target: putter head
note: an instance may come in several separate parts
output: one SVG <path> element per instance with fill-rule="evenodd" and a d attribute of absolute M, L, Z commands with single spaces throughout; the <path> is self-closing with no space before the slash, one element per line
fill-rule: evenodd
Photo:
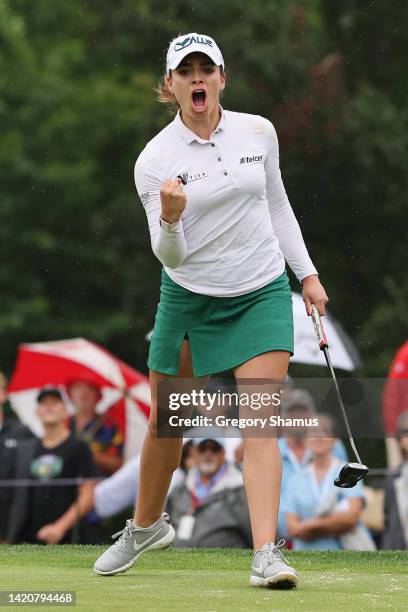
<path fill-rule="evenodd" d="M 335 486 L 342 488 L 351 488 L 355 486 L 359 480 L 360 480 L 368 473 L 369 469 L 367 466 L 357 463 L 348 463 L 342 467 L 338 477 L 334 481 Z"/>

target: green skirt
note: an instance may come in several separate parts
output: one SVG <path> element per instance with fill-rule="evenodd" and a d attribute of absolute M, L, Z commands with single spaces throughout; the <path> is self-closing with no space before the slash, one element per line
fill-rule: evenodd
<path fill-rule="evenodd" d="M 179 371 L 180 350 L 183 339 L 189 339 L 194 376 L 203 376 L 227 371 L 262 353 L 275 350 L 285 350 L 293 355 L 294 345 L 292 298 L 288 277 L 286 271 L 280 276 L 263 287 L 243 295 L 232 297 L 215 297 L 192 292 L 175 283 L 167 274 L 163 267 L 161 277 L 160 300 L 157 310 L 147 363 L 149 369 L 162 373 L 176 375 Z"/>

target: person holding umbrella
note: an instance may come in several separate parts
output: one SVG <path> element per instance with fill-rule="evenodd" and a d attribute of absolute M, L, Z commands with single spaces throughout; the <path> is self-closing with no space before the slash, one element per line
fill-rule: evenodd
<path fill-rule="evenodd" d="M 158 88 L 159 99 L 178 109 L 174 120 L 147 144 L 135 164 L 136 187 L 147 216 L 153 252 L 163 265 L 160 297 L 148 359 L 151 394 L 151 413 L 141 457 L 140 489 L 134 519 L 128 520 L 119 540 L 96 560 L 93 571 L 101 575 L 111 575 L 128 570 L 143 552 L 170 545 L 176 535 L 165 514 L 161 515 L 173 470 L 179 465 L 182 438 L 160 438 L 157 433 L 157 384 L 165 379 L 194 378 L 197 387 L 204 387 L 209 375 L 232 369 L 238 382 L 256 378 L 269 379 L 271 390 L 285 380 L 290 356 L 293 352 L 293 324 L 291 292 L 285 267 L 285 259 L 302 285 L 303 297 L 309 316 L 313 302 L 323 316 L 328 298 L 306 249 L 299 226 L 286 195 L 280 174 L 277 136 L 272 123 L 264 117 L 224 110 L 220 104 L 220 97 L 226 85 L 225 63 L 219 47 L 211 37 L 192 33 L 175 38 L 170 44 L 167 55 L 166 72 Z M 250 514 L 254 551 L 250 585 L 270 587 L 294 587 L 297 582 L 297 572 L 288 565 L 280 551 L 282 543 L 275 543 L 281 476 L 281 463 L 277 438 L 255 436 L 244 437 L 243 476 Z"/>

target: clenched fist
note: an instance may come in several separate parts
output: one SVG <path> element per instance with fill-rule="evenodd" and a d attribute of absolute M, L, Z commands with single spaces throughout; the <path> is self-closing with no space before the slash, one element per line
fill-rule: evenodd
<path fill-rule="evenodd" d="M 186 206 L 187 201 L 187 197 L 183 189 L 182 183 L 181 179 L 173 180 L 167 179 L 161 184 L 160 195 L 162 207 L 161 218 L 169 223 L 176 223 L 179 219 Z"/>

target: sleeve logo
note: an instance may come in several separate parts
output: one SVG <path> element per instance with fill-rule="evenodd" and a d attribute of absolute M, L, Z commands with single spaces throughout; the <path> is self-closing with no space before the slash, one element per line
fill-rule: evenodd
<path fill-rule="evenodd" d="M 140 199 L 143 205 L 146 205 L 148 202 L 150 197 L 150 193 L 149 192 L 145 192 L 141 194 L 140 195 Z"/>

